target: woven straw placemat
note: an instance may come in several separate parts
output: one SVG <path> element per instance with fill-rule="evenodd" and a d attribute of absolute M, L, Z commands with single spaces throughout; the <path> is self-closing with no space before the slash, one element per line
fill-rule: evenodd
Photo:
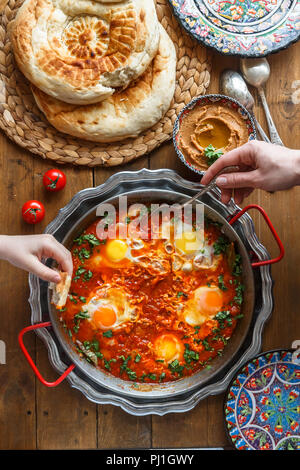
<path fill-rule="evenodd" d="M 191 38 L 181 27 L 172 13 L 167 0 L 156 0 L 159 19 L 175 44 L 177 55 L 177 71 L 175 95 L 169 110 L 159 123 L 136 138 L 113 144 L 98 144 L 94 142 L 85 141 L 59 132 L 51 126 L 36 106 L 28 82 L 16 66 L 7 29 L 9 22 L 14 18 L 18 8 L 22 5 L 24 0 L 9 0 L 2 12 L 0 23 L 0 126 L 11 140 L 35 154 L 51 160 L 56 163 L 68 163 L 77 165 L 98 166 L 114 166 L 124 164 L 150 152 L 171 138 L 174 122 L 181 109 L 193 98 L 197 95 L 205 93 L 210 81 L 210 63 L 208 50 Z"/>

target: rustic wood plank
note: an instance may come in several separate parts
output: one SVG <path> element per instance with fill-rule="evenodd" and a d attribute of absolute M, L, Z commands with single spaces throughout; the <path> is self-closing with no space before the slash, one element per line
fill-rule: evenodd
<path fill-rule="evenodd" d="M 125 448 L 147 448 L 151 446 L 151 417 L 138 417 L 130 415 L 125 412 L 120 408 L 107 405 L 98 405 L 98 448 L 102 449 Z M 102 184 L 109 177 L 119 171 L 135 171 L 149 166 L 148 156 L 145 156 L 121 168 L 99 168 L 95 169 L 95 186 Z"/>
<path fill-rule="evenodd" d="M 79 391 L 72 389 L 67 380 L 55 389 L 46 387 L 37 381 L 36 393 L 37 407 L 37 449 L 82 449 L 95 448 L 97 444 L 96 438 L 97 434 L 97 409 L 95 405 L 87 400 Z M 36 226 L 36 233 L 41 233 L 49 222 L 55 217 L 59 209 L 65 205 L 78 191 L 87 187 L 93 186 L 93 171 L 88 168 L 80 168 L 69 166 L 59 166 L 65 172 L 67 179 L 66 187 L 62 191 L 55 193 L 48 192 L 43 188 L 42 179 L 44 172 L 54 167 L 50 162 L 34 157 L 33 179 L 34 197 L 44 203 L 46 210 L 46 216 L 42 223 Z M 38 338 L 37 343 L 37 365 L 42 374 L 50 381 L 57 379 L 57 374 L 49 363 L 47 350 Z"/>
<path fill-rule="evenodd" d="M 299 264 L 300 260 L 300 253 L 298 237 L 300 226 L 298 214 L 300 203 L 300 187 L 289 190 L 272 194 L 261 192 L 260 197 L 260 202 L 267 212 L 282 240 L 286 251 L 284 259 L 279 263 L 272 266 L 272 275 L 275 282 L 274 293 L 274 300 L 275 306 L 272 316 L 265 329 L 263 339 L 263 350 L 290 347 L 294 339 L 299 339 L 300 329 L 298 307 L 298 294 L 300 282 Z M 266 85 L 267 100 L 278 131 L 286 147 L 300 149 L 300 84 L 299 80 L 300 76 L 299 42 L 288 49 L 268 58 L 271 70 L 271 76 Z M 263 220 L 260 221 L 259 236 L 272 255 L 276 255 L 279 251 L 272 237 Z M 264 121 L 264 112 L 260 106 L 256 113 L 262 122 Z"/>
<path fill-rule="evenodd" d="M 151 447 L 151 417 L 137 417 L 124 412 L 121 408 L 108 405 L 104 406 L 98 406 L 98 448 L 103 449 L 129 449 L 147 448 Z"/>
<path fill-rule="evenodd" d="M 17 337 L 19 331 L 30 323 L 30 310 L 27 300 L 29 295 L 28 282 L 28 274 L 2 260 L 0 266 L 1 309 L 0 318 L 0 339 L 6 343 L 6 365 L 0 365 L 0 449 L 34 449 L 36 445 L 35 383 L 34 375 L 26 362 L 18 344 Z M 1 134 L 0 139 L 0 186 L 1 190 L 0 205 L 0 218 L 1 234 L 32 234 L 34 229 L 22 222 L 21 209 L 25 199 L 33 197 L 32 178 L 32 161 L 29 154 L 24 152 Z M 25 342 L 31 354 L 35 355 L 35 337 L 27 337 Z"/>

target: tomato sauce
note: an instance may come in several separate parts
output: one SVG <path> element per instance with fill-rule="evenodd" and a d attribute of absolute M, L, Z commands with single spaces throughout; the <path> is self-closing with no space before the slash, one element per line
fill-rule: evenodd
<path fill-rule="evenodd" d="M 142 251 L 132 250 L 131 255 L 141 254 L 145 257 L 150 249 L 152 254 L 146 259 L 148 265 L 127 259 L 112 266 L 103 262 L 108 241 L 102 241 L 97 238 L 96 231 L 98 220 L 95 220 L 74 243 L 71 251 L 74 265 L 73 278 L 66 306 L 58 312 L 61 321 L 67 335 L 72 341 L 80 356 L 104 371 L 122 379 L 140 383 L 159 383 L 173 381 L 193 374 L 202 369 L 211 367 L 211 362 L 216 356 L 220 355 L 232 335 L 241 313 L 243 290 L 240 258 L 233 246 L 221 232 L 219 225 L 207 219 L 205 225 L 205 243 L 215 264 L 211 269 L 207 267 L 185 272 L 181 269 L 174 271 L 170 256 L 165 252 L 161 262 L 163 266 L 157 273 L 151 264 L 155 254 L 163 251 L 163 240 L 145 240 Z M 108 298 L 114 292 L 115 297 L 111 297 L 111 304 L 119 303 L 119 294 L 123 305 L 120 316 L 124 315 L 126 301 L 129 311 L 138 311 L 137 317 L 132 321 L 125 321 L 116 328 L 95 328 L 90 308 L 95 308 L 93 300 L 99 291 L 108 292 Z M 197 290 L 205 297 L 214 288 L 222 300 L 218 311 L 208 315 L 197 324 L 198 311 L 195 307 L 194 297 Z M 168 338 L 162 356 L 155 349 L 156 345 Z"/>

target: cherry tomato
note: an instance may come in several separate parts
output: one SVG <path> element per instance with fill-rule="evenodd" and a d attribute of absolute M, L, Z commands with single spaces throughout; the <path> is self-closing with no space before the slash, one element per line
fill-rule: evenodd
<path fill-rule="evenodd" d="M 22 210 L 22 216 L 25 222 L 29 223 L 30 224 L 35 224 L 39 222 L 44 218 L 45 214 L 45 209 L 43 205 L 40 201 L 34 200 L 29 200 L 23 205 Z"/>
<path fill-rule="evenodd" d="M 62 190 L 65 187 L 66 183 L 66 177 L 64 173 L 61 170 L 57 169 L 50 169 L 44 174 L 43 178 L 43 182 L 44 186 L 48 191 L 55 192 Z"/>

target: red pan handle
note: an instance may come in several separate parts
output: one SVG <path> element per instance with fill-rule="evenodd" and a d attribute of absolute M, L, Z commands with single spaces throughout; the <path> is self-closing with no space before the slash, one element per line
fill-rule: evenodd
<path fill-rule="evenodd" d="M 75 367 L 75 364 L 70 365 L 62 375 L 54 382 L 49 382 L 44 379 L 41 375 L 24 345 L 23 341 L 23 337 L 25 333 L 38 329 L 48 327 L 52 327 L 51 322 L 46 322 L 37 324 L 24 328 L 19 334 L 18 337 L 19 344 L 29 364 L 40 381 L 43 384 L 48 387 L 55 387 L 59 385 L 69 374 Z"/>
<path fill-rule="evenodd" d="M 247 206 L 236 215 L 229 221 L 229 224 L 232 225 L 246 212 L 250 209 L 256 209 L 262 214 L 270 229 L 279 248 L 280 252 L 279 256 L 273 259 L 269 260 L 252 263 L 252 267 L 254 268 L 267 265 L 273 264 L 278 262 L 283 258 L 285 251 L 282 243 L 274 227 L 265 211 L 261 206 L 253 204 Z"/>

